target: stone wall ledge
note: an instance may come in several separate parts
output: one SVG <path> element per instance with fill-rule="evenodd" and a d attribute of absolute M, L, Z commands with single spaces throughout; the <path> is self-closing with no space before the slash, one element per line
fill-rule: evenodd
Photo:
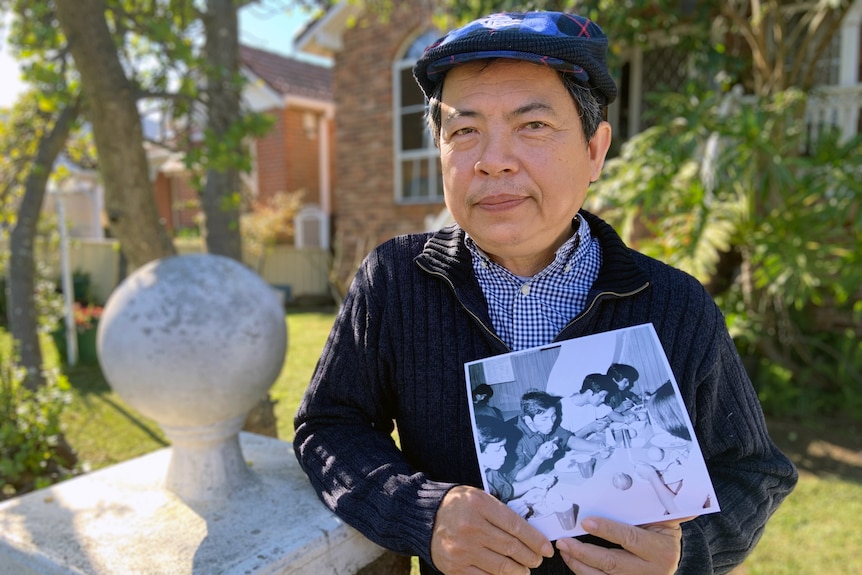
<path fill-rule="evenodd" d="M 291 444 L 272 438 L 241 432 L 240 446 L 251 471 L 251 481 L 218 503 L 188 504 L 164 487 L 171 451 L 170 447 L 0 503 L 0 575 L 150 575 L 283 575 L 354 574 L 381 558 L 385 551 L 345 524 L 321 504 L 296 461 Z"/>

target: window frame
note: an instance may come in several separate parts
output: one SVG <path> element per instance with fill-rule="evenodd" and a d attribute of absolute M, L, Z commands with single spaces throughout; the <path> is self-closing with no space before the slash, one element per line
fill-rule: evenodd
<path fill-rule="evenodd" d="M 400 205 L 423 204 L 441 204 L 444 200 L 442 185 L 440 181 L 440 163 L 439 152 L 427 127 L 423 124 L 423 141 L 426 147 L 404 151 L 402 136 L 403 117 L 421 112 L 424 118 L 424 112 L 427 107 L 427 100 L 423 99 L 423 104 L 414 104 L 406 107 L 402 106 L 403 87 L 402 82 L 402 73 L 406 70 L 411 70 L 421 50 L 439 37 L 439 33 L 432 29 L 427 29 L 411 36 L 405 41 L 392 64 L 392 80 L 393 172 L 393 193 L 395 203 Z M 418 180 L 427 184 L 427 194 L 419 196 L 406 196 L 403 181 L 403 164 L 411 161 L 421 169 L 426 162 L 428 169 L 428 176 Z M 414 82 L 411 87 L 418 91 L 419 87 Z"/>

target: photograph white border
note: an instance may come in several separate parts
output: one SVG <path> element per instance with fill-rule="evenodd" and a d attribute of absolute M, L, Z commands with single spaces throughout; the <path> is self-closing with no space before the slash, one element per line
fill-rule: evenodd
<path fill-rule="evenodd" d="M 509 438 L 505 445 L 508 457 L 501 470 L 480 469 L 485 491 L 497 495 L 490 479 L 500 482 L 501 473 L 510 486 L 519 484 L 511 478 L 519 439 L 525 435 L 515 427 L 522 416 L 520 408 L 521 398 L 527 392 L 544 392 L 559 399 L 553 435 L 575 408 L 566 408 L 566 403 L 580 394 L 584 380 L 591 374 L 605 374 L 612 364 L 625 364 L 636 368 L 638 376 L 631 391 L 636 405 L 629 413 L 650 412 L 651 416 L 631 417 L 633 424 L 608 423 L 608 429 L 592 434 L 589 439 L 606 444 L 604 449 L 597 449 L 584 472 L 573 462 L 578 451 L 561 449 L 547 463 L 553 468 L 537 471 L 534 480 L 545 492 L 533 490 L 501 499 L 551 539 L 585 534 L 579 523 L 586 516 L 600 516 L 636 525 L 715 512 L 720 509 L 692 424 L 668 361 L 652 323 L 592 335 L 470 362 L 465 367 L 475 448 L 482 459 L 474 392 L 481 384 L 488 386 L 482 413 L 491 413 L 504 424 Z M 685 429 L 675 429 L 676 436 L 663 427 L 658 409 L 662 404 L 684 422 Z M 576 510 L 573 527 L 571 517 L 556 516 L 560 509 Z M 614 436 L 611 426 L 631 430 Z M 661 481 L 657 484 L 649 469 L 654 469 Z M 690 440 L 681 438 L 687 430 Z M 672 398 L 666 393 L 672 387 Z"/>

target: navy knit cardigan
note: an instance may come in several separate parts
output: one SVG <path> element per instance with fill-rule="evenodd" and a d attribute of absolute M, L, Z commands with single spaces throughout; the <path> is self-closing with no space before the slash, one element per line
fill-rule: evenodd
<path fill-rule="evenodd" d="M 419 555 L 423 573 L 432 573 L 430 545 L 435 513 L 445 493 L 456 484 L 482 485 L 472 435 L 464 371 L 464 363 L 511 351 L 495 333 L 459 227 L 452 226 L 435 233 L 400 236 L 380 246 L 364 260 L 344 302 L 295 419 L 295 453 L 317 493 L 330 509 L 374 542 L 399 553 Z M 563 329 L 556 341 L 653 322 L 680 388 L 714 484 L 721 511 L 684 524 L 682 556 L 678 574 L 726 573 L 743 561 L 762 534 L 766 521 L 796 484 L 796 469 L 769 438 L 759 402 L 716 305 L 698 282 L 686 274 L 628 248 L 609 225 L 590 213 L 582 212 L 602 246 L 603 264 L 584 311 Z M 570 573 L 558 554 L 533 572 L 543 574 Z M 397 425 L 401 450 L 392 439 L 393 424 Z"/>

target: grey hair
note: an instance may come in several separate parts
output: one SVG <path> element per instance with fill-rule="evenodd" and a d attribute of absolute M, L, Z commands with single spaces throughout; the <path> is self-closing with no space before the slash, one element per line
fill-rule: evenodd
<path fill-rule="evenodd" d="M 582 84 L 573 75 L 562 72 L 558 72 L 564 86 L 570 94 L 578 111 L 586 142 L 590 142 L 604 118 L 604 108 L 590 88 Z M 441 101 L 444 80 L 437 84 L 429 98 L 426 110 L 426 121 L 429 129 L 434 139 L 435 145 L 439 147 L 439 142 L 442 118 Z"/>

